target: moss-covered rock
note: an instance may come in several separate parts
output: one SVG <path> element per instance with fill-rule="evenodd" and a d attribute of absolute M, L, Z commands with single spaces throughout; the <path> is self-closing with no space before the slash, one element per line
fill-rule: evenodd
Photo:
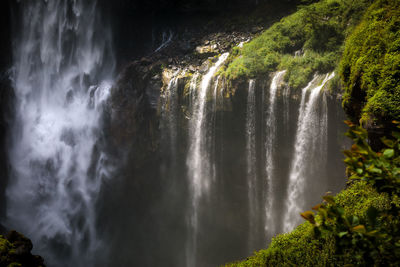
<path fill-rule="evenodd" d="M 24 267 L 44 267 L 44 261 L 42 257 L 30 254 L 33 247 L 32 242 L 27 238 L 21 234 L 15 231 L 11 231 L 5 236 L 0 235 L 0 267 L 18 267 L 16 266 Z"/>
<path fill-rule="evenodd" d="M 340 66 L 340 73 L 344 86 L 344 94 L 343 105 L 346 111 L 353 121 L 358 123 L 359 121 L 369 128 L 385 128 L 392 119 L 399 119 L 400 115 L 400 1 L 396 0 L 378 0 L 369 9 L 365 15 L 361 23 L 347 41 L 345 51 Z"/>

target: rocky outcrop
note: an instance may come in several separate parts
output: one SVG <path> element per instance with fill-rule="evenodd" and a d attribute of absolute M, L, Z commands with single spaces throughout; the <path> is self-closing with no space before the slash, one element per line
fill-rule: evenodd
<path fill-rule="evenodd" d="M 157 125 L 153 124 L 157 111 L 158 99 L 162 85 L 161 76 L 161 62 L 151 62 L 145 58 L 141 60 L 133 62 L 121 73 L 117 83 L 112 90 L 112 96 L 109 103 L 110 124 L 109 131 L 113 145 L 118 146 L 125 145 L 129 143 L 135 143 L 139 140 L 143 143 L 143 138 L 150 139 L 156 139 L 157 129 Z M 147 151 L 152 151 L 156 148 L 156 144 L 150 141 L 151 147 L 148 147 Z"/>
<path fill-rule="evenodd" d="M 99 5 L 106 17 L 111 17 L 114 38 L 117 45 L 115 50 L 120 68 L 125 68 L 126 64 L 145 55 L 153 54 L 162 44 L 171 39 L 178 44 L 174 47 L 188 55 L 197 47 L 203 45 L 202 38 L 208 35 L 225 33 L 238 35 L 259 32 L 268 25 L 294 10 L 300 1 L 296 0 L 279 1 L 275 0 L 239 1 L 214 0 L 210 1 L 177 0 L 173 1 L 154 0 L 148 1 L 129 1 L 123 0 L 111 1 L 100 0 Z M 211 41 L 215 38 L 207 38 Z"/>
<path fill-rule="evenodd" d="M 7 74 L 0 74 L 0 218 L 3 218 L 5 216 L 6 208 L 6 202 L 5 191 L 8 181 L 8 161 L 6 149 L 7 149 L 7 136 L 10 123 L 9 123 L 12 117 L 12 104 L 14 100 L 14 93 L 10 85 L 10 81 L 7 76 Z"/>
<path fill-rule="evenodd" d="M 0 266 L 11 266 L 18 267 L 16 266 L 27 267 L 44 267 L 44 259 L 41 257 L 36 255 L 32 255 L 31 251 L 33 247 L 32 242 L 27 238 L 21 234 L 15 231 L 11 231 L 4 236 L 0 235 Z"/>

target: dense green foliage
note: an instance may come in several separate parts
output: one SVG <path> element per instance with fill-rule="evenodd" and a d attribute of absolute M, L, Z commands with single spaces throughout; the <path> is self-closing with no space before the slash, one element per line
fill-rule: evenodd
<path fill-rule="evenodd" d="M 298 88 L 304 86 L 315 72 L 326 73 L 335 69 L 339 62 L 344 40 L 359 21 L 364 11 L 369 5 L 372 0 L 322 0 L 317 3 L 300 7 L 298 11 L 290 16 L 284 18 L 250 42 L 246 44 L 242 48 L 235 48 L 228 62 L 228 66 L 225 73 L 228 79 L 237 79 L 247 77 L 253 78 L 280 69 L 286 69 L 289 85 L 293 88 Z"/>
<path fill-rule="evenodd" d="M 344 83 L 345 94 L 343 103 L 346 110 L 352 117 L 354 121 L 360 119 L 366 121 L 372 118 L 381 121 L 389 121 L 400 118 L 400 0 L 379 0 L 374 3 L 367 12 L 362 22 L 356 29 L 347 42 L 342 61 L 340 65 L 340 74 Z"/>
<path fill-rule="evenodd" d="M 346 262 L 350 262 L 352 258 L 351 251 L 343 257 L 339 255 L 335 256 L 335 238 L 327 236 L 315 237 L 313 227 L 309 222 L 305 222 L 290 233 L 279 235 L 273 239 L 271 243 L 267 249 L 259 251 L 244 261 L 230 264 L 226 266 L 236 266 L 240 267 L 249 266 L 341 266 Z M 353 215 L 358 216 L 363 219 L 368 209 L 372 207 L 378 210 L 386 210 L 391 204 L 391 200 L 386 193 L 379 193 L 370 185 L 363 181 L 354 183 L 340 193 L 334 198 L 337 203 L 343 206 L 345 215 Z"/>

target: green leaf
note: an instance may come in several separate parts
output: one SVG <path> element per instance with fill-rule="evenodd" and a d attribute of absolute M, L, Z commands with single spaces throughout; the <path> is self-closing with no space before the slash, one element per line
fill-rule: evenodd
<path fill-rule="evenodd" d="M 361 175 L 363 173 L 363 169 L 359 168 L 358 169 L 357 167 L 356 172 Z"/>
<path fill-rule="evenodd" d="M 348 221 L 351 221 L 352 225 L 358 225 L 359 223 L 359 218 L 356 216 L 351 216 L 351 219 Z"/>
<path fill-rule="evenodd" d="M 381 141 L 388 147 L 392 148 L 394 147 L 394 143 L 393 140 L 388 139 L 384 138 L 382 138 Z"/>
<path fill-rule="evenodd" d="M 383 154 L 385 158 L 392 158 L 394 155 L 394 150 L 392 149 L 386 149 Z"/>
<path fill-rule="evenodd" d="M 374 167 L 369 170 L 369 171 L 373 173 L 375 173 L 382 174 L 382 170 Z"/>
<path fill-rule="evenodd" d="M 341 232 L 337 235 L 341 238 L 347 234 L 348 234 L 348 231 L 344 231 L 346 232 Z"/>

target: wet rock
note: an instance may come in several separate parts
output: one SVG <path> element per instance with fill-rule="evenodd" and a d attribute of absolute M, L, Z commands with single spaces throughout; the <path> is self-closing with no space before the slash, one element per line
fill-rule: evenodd
<path fill-rule="evenodd" d="M 207 72 L 210 67 L 211 63 L 211 61 L 207 60 L 200 66 L 199 71 L 199 72 L 203 74 Z"/>
<path fill-rule="evenodd" d="M 196 67 L 195 67 L 192 65 L 191 65 L 188 67 L 189 71 L 194 72 L 196 71 Z"/>
<path fill-rule="evenodd" d="M 11 231 L 4 237 L 0 235 L 0 266 L 11 266 L 37 267 L 41 266 L 44 267 L 44 260 L 42 257 L 30 254 L 33 247 L 31 240 L 30 240 L 21 234 L 15 231 Z"/>
<path fill-rule="evenodd" d="M 106 111 L 111 115 L 109 124 L 106 128 L 107 133 L 113 146 L 123 148 L 127 145 L 132 145 L 137 142 L 140 143 L 140 138 L 153 138 L 153 133 L 143 129 L 157 129 L 157 125 L 152 125 L 153 123 L 157 124 L 156 113 L 157 115 L 157 105 L 162 85 L 161 76 L 160 77 L 162 63 L 158 61 L 146 67 L 146 69 L 141 68 L 140 63 L 134 62 L 129 65 L 120 76 L 115 86 L 112 88 L 110 101 Z M 151 151 L 154 149 L 148 146 L 147 150 Z"/>
<path fill-rule="evenodd" d="M 141 65 L 146 66 L 152 63 L 151 60 L 145 57 L 142 57 L 140 61 Z"/>
<path fill-rule="evenodd" d="M 218 46 L 215 44 L 211 45 L 201 46 L 197 46 L 196 48 L 196 52 L 200 54 L 211 53 L 216 53 L 217 51 Z"/>

